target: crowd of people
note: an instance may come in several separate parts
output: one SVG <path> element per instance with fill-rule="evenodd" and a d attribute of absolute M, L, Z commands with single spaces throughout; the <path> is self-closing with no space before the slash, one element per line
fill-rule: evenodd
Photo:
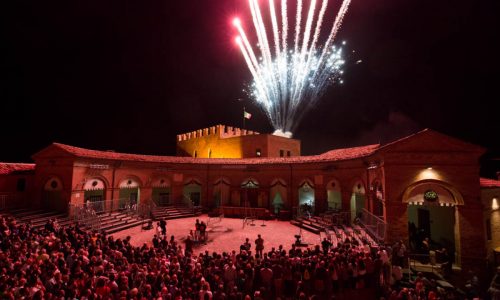
<path fill-rule="evenodd" d="M 442 297 L 438 288 L 421 274 L 405 286 L 402 282 L 402 267 L 404 263 L 405 245 L 400 242 L 391 247 L 372 248 L 347 239 L 334 248 L 326 242 L 311 248 L 305 248 L 293 245 L 287 251 L 283 246 L 266 250 L 264 240 L 259 234 L 253 246 L 248 238 L 239 249 L 224 253 L 206 252 L 195 255 L 192 246 L 183 247 L 173 236 L 169 238 L 164 234 L 154 236 L 151 245 L 133 246 L 130 238 L 116 239 L 105 234 L 83 230 L 76 224 L 69 226 L 46 226 L 40 229 L 33 228 L 29 223 L 17 224 L 14 218 L 0 217 L 0 299 L 225 299 L 244 300 L 255 299 L 327 299 L 358 290 L 369 290 L 374 299 L 438 299 Z"/>

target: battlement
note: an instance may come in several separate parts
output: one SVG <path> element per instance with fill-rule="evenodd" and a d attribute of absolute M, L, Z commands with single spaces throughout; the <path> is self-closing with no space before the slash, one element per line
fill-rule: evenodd
<path fill-rule="evenodd" d="M 228 126 L 219 124 L 219 125 L 212 126 L 207 128 L 200 129 L 186 133 L 180 134 L 177 135 L 177 140 L 178 142 L 191 140 L 211 135 L 215 135 L 221 138 L 228 138 L 241 136 L 252 135 L 257 135 L 261 133 L 255 131 L 243 129 L 236 127 Z"/>

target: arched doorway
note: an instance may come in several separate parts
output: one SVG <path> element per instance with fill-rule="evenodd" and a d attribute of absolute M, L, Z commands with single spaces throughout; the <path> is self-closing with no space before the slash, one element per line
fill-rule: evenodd
<path fill-rule="evenodd" d="M 154 180 L 152 184 L 152 199 L 156 205 L 161 206 L 166 206 L 170 204 L 170 199 L 171 191 L 170 182 L 168 179 L 164 178 L 159 178 L 155 180 Z"/>
<path fill-rule="evenodd" d="M 315 200 L 314 188 L 312 183 L 306 180 L 299 187 L 299 192 L 298 190 L 299 198 L 299 212 L 300 216 L 305 214 L 310 215 L 314 214 Z"/>
<path fill-rule="evenodd" d="M 327 185 L 327 196 L 328 210 L 334 210 L 334 211 L 343 209 L 342 208 L 342 199 L 340 185 L 338 181 L 336 180 L 331 180 Z"/>
<path fill-rule="evenodd" d="M 279 214 L 281 210 L 286 209 L 287 205 L 287 188 L 286 183 L 284 180 L 280 179 L 275 179 L 271 184 L 270 194 L 271 204 L 271 208 L 274 213 L 278 215 Z"/>
<path fill-rule="evenodd" d="M 431 181 L 425 181 L 416 183 L 407 188 L 403 196 L 403 202 L 407 203 L 409 242 L 410 250 L 415 253 L 419 253 L 429 255 L 429 250 L 440 250 L 445 248 L 450 256 L 453 262 L 459 264 L 460 259 L 460 250 L 457 244 L 460 240 L 460 233 L 457 220 L 458 215 L 456 206 L 463 204 L 463 198 L 452 186 L 442 182 L 433 180 Z"/>
<path fill-rule="evenodd" d="M 214 187 L 213 193 L 214 203 L 215 207 L 230 205 L 231 205 L 230 200 L 230 183 L 228 179 L 224 178 L 221 178 L 215 182 Z"/>
<path fill-rule="evenodd" d="M 191 204 L 195 206 L 199 206 L 201 202 L 201 183 L 197 181 L 193 180 L 186 182 L 183 188 L 183 200 L 186 201 L 191 202 L 187 204 Z"/>
<path fill-rule="evenodd" d="M 365 196 L 366 192 L 363 183 L 359 179 L 353 186 L 351 198 L 351 221 L 353 221 L 358 217 L 361 215 L 362 211 L 365 207 Z"/>
<path fill-rule="evenodd" d="M 137 179 L 129 178 L 121 181 L 119 185 L 119 208 L 121 209 L 130 208 L 138 204 L 140 194 L 140 185 Z"/>
<path fill-rule="evenodd" d="M 246 207 L 257 208 L 258 206 L 258 193 L 259 183 L 254 179 L 246 179 L 241 185 L 241 187 L 243 191 L 243 206 Z"/>
<path fill-rule="evenodd" d="M 92 208 L 94 211 L 99 212 L 103 211 L 105 207 L 104 208 L 105 189 L 106 185 L 105 185 L 104 181 L 98 178 L 91 178 L 85 182 L 84 187 L 84 198 L 85 204 L 88 208 Z"/>
<path fill-rule="evenodd" d="M 384 201 L 385 203 L 383 189 L 382 185 L 379 181 L 375 181 L 372 185 L 372 213 L 376 216 L 381 217 L 379 218 L 384 219 Z"/>
<path fill-rule="evenodd" d="M 44 186 L 42 197 L 42 204 L 41 202 L 43 208 L 53 209 L 63 211 L 67 209 L 66 205 L 61 202 L 63 202 L 62 195 L 63 185 L 61 180 L 57 177 L 50 177 L 46 182 Z"/>

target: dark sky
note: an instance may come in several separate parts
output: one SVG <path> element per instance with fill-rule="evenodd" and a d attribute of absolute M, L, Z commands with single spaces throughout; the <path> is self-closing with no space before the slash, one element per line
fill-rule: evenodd
<path fill-rule="evenodd" d="M 175 134 L 217 124 L 241 126 L 243 105 L 253 116 L 246 127 L 263 132 L 272 130 L 264 115 L 241 90 L 251 79 L 245 64 L 233 41 L 234 31 L 230 23 L 234 16 L 249 17 L 248 3 L 244 0 L 165 0 L 158 1 L 3 1 L 0 7 L 2 63 L 1 68 L 0 131 L 2 139 L 0 161 L 30 161 L 30 155 L 54 141 L 90 148 L 149 154 L 175 154 Z M 500 8 L 498 0 L 465 1 L 353 0 L 338 39 L 347 40 L 344 85 L 331 87 L 318 105 L 306 115 L 295 134 L 303 143 L 303 154 L 314 154 L 334 148 L 389 141 L 427 127 L 497 151 L 500 147 L 499 98 Z"/>

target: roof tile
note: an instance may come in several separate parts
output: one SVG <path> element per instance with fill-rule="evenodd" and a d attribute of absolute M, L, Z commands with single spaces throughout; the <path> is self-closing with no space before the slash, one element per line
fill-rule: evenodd
<path fill-rule="evenodd" d="M 332 150 L 319 155 L 308 156 L 288 157 L 258 158 L 246 158 L 242 159 L 234 158 L 197 158 L 187 157 L 165 156 L 146 155 L 122 153 L 106 151 L 92 150 L 63 144 L 55 143 L 53 145 L 77 157 L 84 158 L 115 160 L 134 161 L 158 163 L 183 163 L 206 164 L 266 164 L 297 163 L 320 162 L 347 160 L 367 156 L 373 153 L 381 146 L 377 144 L 359 147 Z"/>
<path fill-rule="evenodd" d="M 0 162 L 0 175 L 8 175 L 17 172 L 31 171 L 35 169 L 35 164 L 19 163 L 4 163 Z"/>

